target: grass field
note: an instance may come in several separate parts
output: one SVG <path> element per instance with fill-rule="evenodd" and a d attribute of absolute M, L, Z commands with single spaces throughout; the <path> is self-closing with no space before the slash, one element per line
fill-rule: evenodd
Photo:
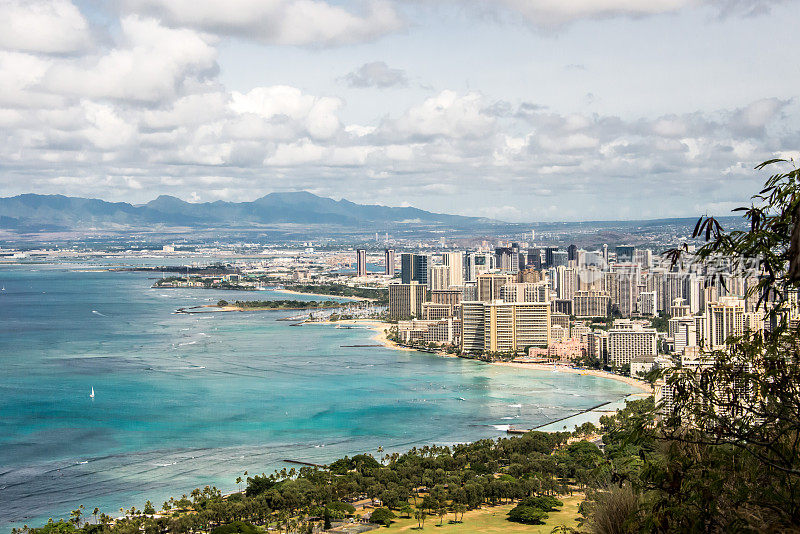
<path fill-rule="evenodd" d="M 430 517 L 426 519 L 423 532 L 430 532 L 436 534 L 462 534 L 479 532 L 484 533 L 494 533 L 519 532 L 539 534 L 550 534 L 553 528 L 560 525 L 566 525 L 572 527 L 577 527 L 578 507 L 584 496 L 576 494 L 572 497 L 561 498 L 564 504 L 560 511 L 550 513 L 545 525 L 527 525 L 511 522 L 506 519 L 508 511 L 515 505 L 505 505 L 494 507 L 485 507 L 465 513 L 462 523 L 447 523 L 454 517 L 449 513 L 442 526 L 438 525 L 438 517 Z M 389 527 L 380 529 L 374 532 L 385 532 L 389 533 L 400 532 L 417 532 L 417 521 L 413 519 L 399 518 Z"/>

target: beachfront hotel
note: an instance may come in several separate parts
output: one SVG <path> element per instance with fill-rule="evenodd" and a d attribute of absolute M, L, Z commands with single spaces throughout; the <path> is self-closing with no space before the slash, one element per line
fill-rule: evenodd
<path fill-rule="evenodd" d="M 512 352 L 532 346 L 546 348 L 550 343 L 550 306 L 548 302 L 505 302 L 499 299 L 491 302 L 474 301 L 461 303 L 462 339 L 462 351 L 470 353 L 477 352 Z"/>

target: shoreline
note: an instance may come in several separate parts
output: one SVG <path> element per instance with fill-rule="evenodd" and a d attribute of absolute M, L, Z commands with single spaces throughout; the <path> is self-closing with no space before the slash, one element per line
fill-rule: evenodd
<path fill-rule="evenodd" d="M 561 364 L 551 364 L 516 362 L 488 362 L 489 365 L 493 365 L 541 371 L 554 371 L 572 374 L 587 375 L 620 381 L 636 388 L 647 394 L 654 394 L 653 386 L 641 380 L 595 369 L 586 369 L 576 368 Z M 392 323 L 387 323 L 372 319 L 368 320 L 353 319 L 345 321 L 310 323 L 303 324 L 355 324 L 364 326 L 370 329 L 375 333 L 370 339 L 380 343 L 385 347 L 396 350 L 417 351 L 417 349 L 401 346 L 389 340 L 384 330 L 390 327 Z M 436 353 L 438 357 L 458 357 L 456 356 L 443 355 Z"/>
<path fill-rule="evenodd" d="M 386 323 L 373 319 L 347 319 L 349 320 L 329 321 L 313 321 L 303 322 L 302 325 L 325 325 L 329 326 L 344 325 L 353 325 L 362 326 L 372 331 L 373 335 L 370 338 L 371 340 L 381 344 L 383 347 L 403 351 L 415 351 L 417 349 L 401 346 L 388 339 L 387 335 L 385 331 L 392 323 Z"/>
<path fill-rule="evenodd" d="M 546 371 L 565 372 L 563 373 L 586 375 L 616 380 L 635 387 L 649 394 L 653 394 L 653 389 L 651 385 L 643 381 L 631 377 L 627 377 L 604 371 L 595 369 L 587 369 L 575 368 L 565 365 L 555 364 L 530 363 L 518 362 L 491 362 L 491 365 Z"/>
<path fill-rule="evenodd" d="M 226 306 L 220 306 L 213 304 L 202 305 L 187 307 L 183 307 L 177 308 L 175 313 L 192 314 L 212 313 L 221 312 L 281 311 L 298 311 L 335 309 L 341 306 L 304 307 L 247 307 L 230 305 Z"/>

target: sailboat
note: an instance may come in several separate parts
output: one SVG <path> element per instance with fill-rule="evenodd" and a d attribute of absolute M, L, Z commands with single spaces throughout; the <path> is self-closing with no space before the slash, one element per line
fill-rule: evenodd
<path fill-rule="evenodd" d="M 93 385 L 91 389 L 90 398 L 94 399 L 93 398 L 95 397 L 95 393 L 93 387 Z"/>

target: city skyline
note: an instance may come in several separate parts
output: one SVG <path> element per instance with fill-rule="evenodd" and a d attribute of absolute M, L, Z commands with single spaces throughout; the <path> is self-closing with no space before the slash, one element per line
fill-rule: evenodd
<path fill-rule="evenodd" d="M 111 4 L 62 0 L 0 2 L 0 121 L 3 138 L 0 197 L 31 192 L 143 202 L 163 193 L 194 201 L 249 201 L 274 191 L 302 190 L 364 204 L 410 205 L 431 211 L 520 221 L 643 219 L 694 216 L 706 212 L 721 215 L 744 203 L 763 177 L 751 168 L 767 158 L 795 156 L 798 72 L 788 67 L 799 39 L 789 26 L 773 22 L 797 17 L 798 5 L 787 2 L 695 2 L 676 0 L 644 4 L 614 0 L 552 3 L 507 0 L 489 6 L 467 0 L 426 4 L 410 2 L 238 1 L 230 11 L 210 2 L 127 1 Z"/>

